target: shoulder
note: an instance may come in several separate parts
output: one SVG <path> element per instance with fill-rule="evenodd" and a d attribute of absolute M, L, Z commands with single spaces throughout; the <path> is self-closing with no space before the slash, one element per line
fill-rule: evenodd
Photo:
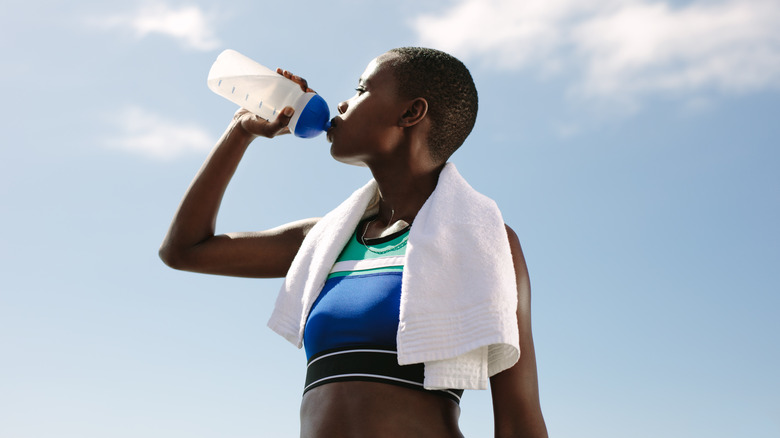
<path fill-rule="evenodd" d="M 527 288 L 528 280 L 528 271 L 524 254 L 519 238 L 515 231 L 509 226 L 509 225 L 504 224 L 510 249 L 516 277 L 518 284 L 520 294 Z"/>
<path fill-rule="evenodd" d="M 504 224 L 508 240 L 513 257 L 514 258 L 518 257 L 523 258 L 523 253 L 520 241 L 518 236 L 514 230 L 508 225 Z"/>
<path fill-rule="evenodd" d="M 519 238 L 516 233 L 508 224 L 504 224 L 504 225 L 510 245 L 510 247 L 514 247 L 515 246 L 520 247 L 520 243 Z"/>

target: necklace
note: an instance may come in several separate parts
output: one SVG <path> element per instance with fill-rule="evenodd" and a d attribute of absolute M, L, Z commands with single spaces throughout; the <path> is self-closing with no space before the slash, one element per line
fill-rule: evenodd
<path fill-rule="evenodd" d="M 391 247 L 382 250 L 378 250 L 374 249 L 366 243 L 365 238 L 366 233 L 371 224 L 376 220 L 376 216 L 375 218 L 368 222 L 364 228 L 360 239 L 360 243 L 369 251 L 376 254 L 384 254 L 404 247 L 408 242 L 408 230 L 407 234 L 402 241 Z M 392 221 L 392 214 L 391 219 Z"/>

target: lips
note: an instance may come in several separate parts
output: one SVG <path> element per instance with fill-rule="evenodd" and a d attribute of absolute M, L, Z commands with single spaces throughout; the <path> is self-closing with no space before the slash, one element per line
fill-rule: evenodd
<path fill-rule="evenodd" d="M 339 121 L 340 120 L 335 117 L 330 121 L 331 125 L 329 129 L 326 132 L 326 136 L 328 140 L 332 142 L 332 136 L 335 129 Z"/>

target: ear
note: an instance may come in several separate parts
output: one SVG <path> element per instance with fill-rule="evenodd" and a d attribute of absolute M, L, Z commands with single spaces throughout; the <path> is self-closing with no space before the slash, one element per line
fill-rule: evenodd
<path fill-rule="evenodd" d="M 410 101 L 406 108 L 399 122 L 399 126 L 404 127 L 410 127 L 415 125 L 422 121 L 426 117 L 428 109 L 428 103 L 424 98 L 420 97 L 421 98 L 416 98 Z"/>

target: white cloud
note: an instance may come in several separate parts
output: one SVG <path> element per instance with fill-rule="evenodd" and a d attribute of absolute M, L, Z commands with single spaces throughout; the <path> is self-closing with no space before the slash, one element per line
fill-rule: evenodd
<path fill-rule="evenodd" d="M 98 26 L 109 29 L 117 29 L 130 30 L 139 39 L 154 34 L 164 35 L 177 40 L 187 48 L 206 51 L 215 49 L 221 45 L 213 26 L 216 17 L 205 12 L 195 5 L 176 7 L 157 2 L 147 4 L 133 13 L 100 18 L 91 21 Z"/>
<path fill-rule="evenodd" d="M 107 146 L 124 150 L 158 160 L 169 160 L 191 153 L 202 153 L 211 149 L 215 141 L 207 132 L 200 127 L 192 123 L 183 123 L 168 119 L 138 107 L 128 107 L 118 112 L 110 122 L 118 131 L 105 142 Z"/>
<path fill-rule="evenodd" d="M 572 90 L 582 96 L 615 99 L 632 104 L 641 96 L 659 92 L 686 93 L 716 90 L 723 93 L 738 93 L 780 88 L 780 5 L 777 0 L 728 0 L 715 2 L 697 1 L 682 7 L 673 7 L 668 0 L 462 0 L 442 14 L 417 17 L 413 23 L 421 44 L 439 48 L 470 60 L 479 59 L 491 67 L 514 70 L 533 68 L 547 74 L 564 69 L 577 75 Z"/>
<path fill-rule="evenodd" d="M 467 58 L 481 56 L 490 63 L 503 68 L 520 68 L 532 63 L 543 62 L 560 49 L 567 45 L 569 38 L 561 28 L 575 17 L 592 9 L 596 3 L 607 3 L 590 0 L 462 0 L 449 10 L 440 15 L 426 15 L 414 19 L 413 24 L 423 44 L 441 49 Z"/>

